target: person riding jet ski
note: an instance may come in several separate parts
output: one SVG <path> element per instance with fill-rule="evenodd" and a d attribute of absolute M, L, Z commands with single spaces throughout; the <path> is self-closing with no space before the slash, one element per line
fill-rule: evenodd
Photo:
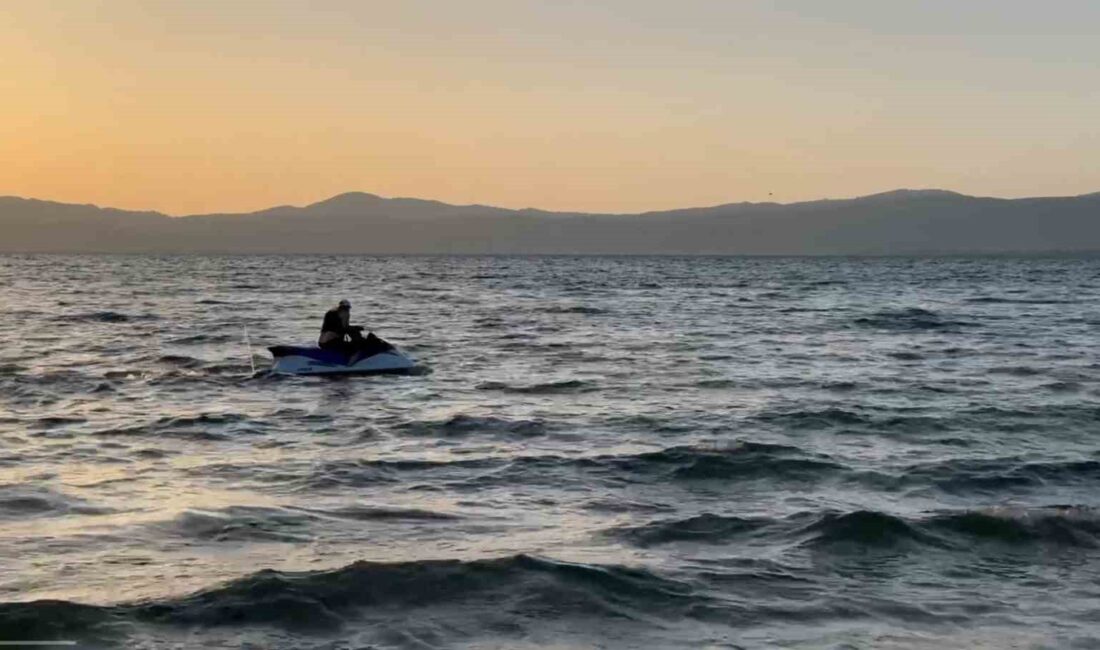
<path fill-rule="evenodd" d="M 307 347 L 291 345 L 276 345 L 268 348 L 273 358 L 272 373 L 282 375 L 331 375 L 391 373 L 396 374 L 412 374 L 419 369 L 415 360 L 391 344 L 371 333 L 363 336 L 363 327 L 350 325 L 350 302 L 342 299 L 339 304 L 325 314 L 317 347 Z"/>
<path fill-rule="evenodd" d="M 345 299 L 340 301 L 337 306 L 327 311 L 324 317 L 318 344 L 321 349 L 340 351 L 349 357 L 360 358 L 392 349 L 391 345 L 371 333 L 364 337 L 362 335 L 363 327 L 350 325 L 350 314 L 351 306 L 349 301 Z"/>

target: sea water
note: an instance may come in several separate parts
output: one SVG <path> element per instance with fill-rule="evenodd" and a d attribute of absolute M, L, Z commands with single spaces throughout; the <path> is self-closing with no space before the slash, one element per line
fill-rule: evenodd
<path fill-rule="evenodd" d="M 389 257 L 1 256 L 0 261 L 0 640 L 73 640 L 81 647 L 420 648 L 794 648 L 1100 648 L 1100 359 L 1100 259 Z M 265 346 L 315 342 L 322 314 L 342 297 L 353 302 L 352 318 L 416 357 L 425 370 L 412 376 L 333 378 L 267 376 Z"/>

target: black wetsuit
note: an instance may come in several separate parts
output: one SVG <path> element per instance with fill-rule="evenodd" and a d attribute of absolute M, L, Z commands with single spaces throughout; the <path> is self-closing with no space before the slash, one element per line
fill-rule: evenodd
<path fill-rule="evenodd" d="M 320 345 L 323 349 L 338 350 L 349 356 L 359 353 L 359 359 L 367 356 L 392 349 L 391 345 L 371 333 L 364 337 L 362 335 L 362 327 L 356 326 L 346 326 L 337 309 L 332 309 L 325 314 L 321 330 L 322 335 L 327 332 L 332 332 L 337 334 L 340 338 L 333 339 L 324 344 Z"/>
<path fill-rule="evenodd" d="M 325 314 L 321 330 L 322 336 L 327 332 L 333 332 L 339 336 L 319 346 L 325 349 L 339 350 L 350 354 L 359 348 L 363 340 L 360 327 L 346 327 L 338 310 L 332 309 Z"/>

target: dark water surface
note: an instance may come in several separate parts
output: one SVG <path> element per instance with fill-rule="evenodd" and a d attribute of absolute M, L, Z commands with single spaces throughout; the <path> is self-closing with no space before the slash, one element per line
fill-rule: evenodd
<path fill-rule="evenodd" d="M 120 257 L 5 256 L 0 268 L 0 639 L 73 639 L 85 646 L 313 648 L 849 648 L 1100 648 L 1100 360 L 1100 259 L 836 259 Z M 263 345 L 312 341 L 324 309 L 342 296 L 352 299 L 355 317 L 432 369 L 422 376 L 339 379 L 251 377 L 243 330 L 248 322 L 259 363 Z"/>

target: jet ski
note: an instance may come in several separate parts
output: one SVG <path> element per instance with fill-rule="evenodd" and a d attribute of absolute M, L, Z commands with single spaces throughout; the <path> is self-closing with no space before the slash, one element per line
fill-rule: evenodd
<path fill-rule="evenodd" d="M 323 349 L 318 347 L 274 346 L 268 348 L 274 360 L 271 372 L 275 374 L 296 375 L 382 374 L 394 374 L 407 373 L 416 369 L 416 362 L 393 345 L 376 338 L 372 337 L 378 344 L 350 353 L 339 350 Z"/>

